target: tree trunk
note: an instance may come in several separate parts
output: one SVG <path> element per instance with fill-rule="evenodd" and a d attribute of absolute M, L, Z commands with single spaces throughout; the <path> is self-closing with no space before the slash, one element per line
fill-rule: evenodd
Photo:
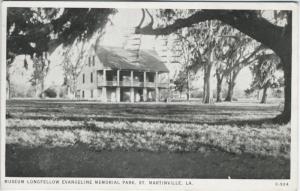
<path fill-rule="evenodd" d="M 38 98 L 39 97 L 38 93 L 39 95 L 38 88 L 38 81 L 39 80 L 35 79 L 35 97 Z"/>
<path fill-rule="evenodd" d="M 284 74 L 284 85 L 285 83 L 284 90 L 285 99 L 284 102 L 284 109 L 282 113 L 275 118 L 274 119 L 275 122 L 286 123 L 288 123 L 291 119 L 291 85 L 292 81 L 291 80 L 292 60 L 292 13 L 288 13 L 287 16 L 287 24 L 284 37 L 281 40 L 277 45 L 277 49 L 276 53 L 280 58 L 283 66 Z"/>
<path fill-rule="evenodd" d="M 291 58 L 289 58 L 288 61 L 288 63 L 286 63 L 286 67 L 284 68 L 285 84 L 285 90 L 284 88 L 285 95 L 285 99 L 284 110 L 282 114 L 283 118 L 282 120 L 283 122 L 287 122 L 290 121 L 291 115 Z"/>
<path fill-rule="evenodd" d="M 10 99 L 11 97 L 11 84 L 10 77 L 10 73 L 9 68 L 10 70 L 11 63 L 7 62 L 10 64 L 7 64 L 6 75 L 6 99 Z"/>
<path fill-rule="evenodd" d="M 225 101 L 229 101 L 230 102 L 232 101 L 235 84 L 235 81 L 238 74 L 240 70 L 237 71 L 233 71 L 230 75 L 230 77 L 228 83 L 228 90 L 227 95 L 225 99 Z"/>
<path fill-rule="evenodd" d="M 284 92 L 284 98 L 285 96 L 284 103 L 284 109 L 282 113 L 275 118 L 274 117 L 274 122 L 283 123 L 287 123 L 290 121 L 291 117 L 291 55 L 286 55 L 281 57 L 281 61 L 283 62 L 284 68 L 283 66 L 284 74 L 284 85 L 285 83 Z"/>
<path fill-rule="evenodd" d="M 187 101 L 190 101 L 190 78 L 189 71 L 187 71 Z"/>
<path fill-rule="evenodd" d="M 70 91 L 72 91 L 74 96 L 73 95 L 73 99 L 76 98 L 77 86 L 77 81 L 78 75 L 73 75 L 73 79 L 72 84 L 73 82 L 72 87 L 73 85 L 73 90 Z M 96 80 L 97 82 L 97 77 Z"/>
<path fill-rule="evenodd" d="M 230 81 L 228 84 L 228 90 L 227 95 L 225 99 L 225 101 L 231 102 L 233 97 L 233 92 L 235 84 L 233 81 Z"/>
<path fill-rule="evenodd" d="M 217 73 L 216 77 L 217 75 L 217 93 L 216 97 L 217 95 L 216 100 L 218 102 L 222 102 L 221 96 L 222 88 L 222 83 L 223 79 L 220 75 L 220 74 Z"/>
<path fill-rule="evenodd" d="M 263 104 L 265 104 L 267 99 L 267 93 L 268 87 L 266 86 L 265 88 L 264 86 L 262 98 L 260 103 Z"/>
<path fill-rule="evenodd" d="M 211 88 L 210 87 L 211 70 L 212 67 L 211 64 L 208 64 L 206 70 L 205 69 L 204 80 L 204 87 L 205 89 L 203 103 L 210 103 L 212 100 L 212 95 L 210 91 Z"/>
<path fill-rule="evenodd" d="M 206 97 L 205 99 L 206 95 L 206 88 L 207 88 L 205 83 L 206 81 L 206 74 L 205 76 L 206 72 L 206 66 L 204 66 L 204 70 L 203 83 L 203 96 L 202 101 L 204 104 Z"/>
<path fill-rule="evenodd" d="M 218 102 L 222 102 L 221 96 L 222 86 L 221 84 L 223 83 L 218 81 L 217 84 L 217 93 L 216 97 L 217 95 L 216 100 Z"/>
<path fill-rule="evenodd" d="M 41 82 L 41 98 L 45 98 L 45 96 L 44 93 L 45 95 L 44 90 L 44 77 L 43 75 Z"/>

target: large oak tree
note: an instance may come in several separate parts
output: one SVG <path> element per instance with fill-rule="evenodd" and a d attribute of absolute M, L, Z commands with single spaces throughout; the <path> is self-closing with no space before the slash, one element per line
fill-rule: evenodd
<path fill-rule="evenodd" d="M 8 71 L 16 56 L 21 55 L 30 55 L 32 58 L 35 57 L 39 60 L 47 53 L 51 52 L 62 44 L 65 46 L 72 44 L 76 40 L 88 39 L 96 32 L 102 31 L 110 20 L 109 16 L 117 12 L 115 9 L 111 9 L 105 8 L 101 9 L 93 8 L 29 8 L 9 7 L 7 11 L 7 52 L 6 56 L 7 66 L 7 71 Z M 8 72 L 7 75 L 8 93 L 9 91 L 10 77 Z"/>
<path fill-rule="evenodd" d="M 138 34 L 151 35 L 168 35 L 179 29 L 186 27 L 190 27 L 198 23 L 209 20 L 218 20 L 235 28 L 271 49 L 280 57 L 284 72 L 285 84 L 285 101 L 283 113 L 276 117 L 274 121 L 281 122 L 286 122 L 290 121 L 291 113 L 291 66 L 292 44 L 292 11 L 282 11 L 283 14 L 287 21 L 285 26 L 279 26 L 273 23 L 272 23 L 261 15 L 261 11 L 251 10 L 196 10 L 189 17 L 176 19 L 172 24 L 160 27 L 154 27 L 153 18 L 150 23 L 142 27 L 142 22 L 138 25 L 135 32 Z"/>

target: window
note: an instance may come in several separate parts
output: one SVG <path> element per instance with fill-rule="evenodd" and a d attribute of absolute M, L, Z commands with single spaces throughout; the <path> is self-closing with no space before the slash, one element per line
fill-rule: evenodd
<path fill-rule="evenodd" d="M 95 66 L 95 56 L 93 56 L 92 63 L 93 61 L 93 66 Z"/>
<path fill-rule="evenodd" d="M 85 97 L 85 93 L 83 89 L 82 94 L 82 98 L 84 98 Z"/>
<path fill-rule="evenodd" d="M 88 64 L 90 68 L 91 65 L 91 57 L 88 58 Z"/>
<path fill-rule="evenodd" d="M 91 90 L 90 94 L 91 92 L 91 98 L 93 98 L 93 90 Z"/>
<path fill-rule="evenodd" d="M 82 82 L 84 85 L 85 81 L 85 74 L 83 74 L 82 77 Z"/>
<path fill-rule="evenodd" d="M 91 73 L 90 80 L 92 84 L 93 82 L 93 73 L 91 71 Z"/>

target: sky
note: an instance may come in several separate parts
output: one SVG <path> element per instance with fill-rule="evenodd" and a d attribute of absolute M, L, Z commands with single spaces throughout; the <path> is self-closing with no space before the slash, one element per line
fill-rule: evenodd
<path fill-rule="evenodd" d="M 125 40 L 124 35 L 128 34 L 132 29 L 138 25 L 141 19 L 142 15 L 142 13 L 140 9 L 119 9 L 117 14 L 113 16 L 112 20 L 113 24 L 114 25 L 108 25 L 106 29 L 106 33 L 101 43 L 104 45 L 113 46 L 122 46 L 124 41 Z M 152 49 L 154 48 L 157 41 L 156 41 L 154 36 L 147 35 L 143 35 L 141 38 L 142 43 L 141 46 L 142 49 Z M 146 16 L 145 23 L 146 21 L 147 23 L 148 19 Z"/>
<path fill-rule="evenodd" d="M 113 24 L 108 24 L 105 30 L 105 34 L 102 39 L 100 43 L 105 46 L 115 46 L 120 47 L 124 44 L 126 34 L 136 26 L 138 25 L 142 15 L 141 9 L 119 9 L 117 13 L 111 19 Z M 61 50 L 59 47 L 50 57 L 51 63 L 49 72 L 45 80 L 46 87 L 53 85 L 61 85 L 63 82 L 63 72 L 61 64 L 62 62 Z M 236 89 L 240 89 L 242 90 L 247 89 L 250 85 L 252 78 L 251 72 L 248 68 L 244 68 L 240 73 L 237 78 Z M 143 35 L 141 38 L 141 49 L 154 49 L 159 50 L 159 45 L 161 44 L 161 40 L 149 35 Z M 171 76 L 181 67 L 177 65 L 167 64 L 167 66 L 170 70 Z M 201 86 L 203 77 L 200 77 L 199 80 L 194 82 L 195 87 Z M 22 81 L 22 75 L 15 75 L 15 81 Z M 212 88 L 215 89 L 216 87 L 216 81 L 213 75 L 212 84 Z M 16 59 L 16 63 L 24 60 L 24 56 Z M 149 21 L 149 18 L 146 17 L 145 22 Z M 22 70 L 21 68 L 17 70 Z M 95 39 L 91 39 L 92 41 Z"/>

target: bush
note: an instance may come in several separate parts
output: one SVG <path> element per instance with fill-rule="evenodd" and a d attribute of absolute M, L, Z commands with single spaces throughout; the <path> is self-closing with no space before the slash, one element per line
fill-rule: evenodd
<path fill-rule="evenodd" d="M 53 98 L 57 97 L 57 94 L 55 90 L 50 88 L 46 89 L 44 92 L 44 96 L 46 97 Z"/>

